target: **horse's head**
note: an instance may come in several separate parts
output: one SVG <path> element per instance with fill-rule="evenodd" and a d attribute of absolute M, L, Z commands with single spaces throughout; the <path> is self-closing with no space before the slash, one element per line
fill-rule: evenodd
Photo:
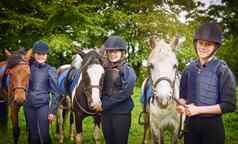
<path fill-rule="evenodd" d="M 150 46 L 152 49 L 148 59 L 148 65 L 153 83 L 153 90 L 154 100 L 158 103 L 160 107 L 167 107 L 170 102 L 173 98 L 175 90 L 176 77 L 177 73 L 177 65 L 178 63 L 176 58 L 175 49 L 179 39 L 175 38 L 171 43 L 167 43 L 163 40 L 159 40 L 155 37 L 151 37 L 150 40 Z"/>
<path fill-rule="evenodd" d="M 80 70 L 81 70 L 81 82 L 79 83 L 82 83 L 85 96 L 86 96 L 89 108 L 90 109 L 98 112 L 102 110 L 102 104 L 100 98 L 102 89 L 104 74 L 104 69 L 102 65 L 102 63 L 101 56 L 95 51 L 93 50 L 86 53 L 80 52 L 80 54 L 83 59 Z"/>
<path fill-rule="evenodd" d="M 5 52 L 8 58 L 7 60 L 7 64 L 6 73 L 9 77 L 9 81 L 8 92 L 9 96 L 13 96 L 11 99 L 16 102 L 20 104 L 24 102 L 26 97 L 26 91 L 27 91 L 30 74 L 30 68 L 28 62 L 31 57 L 32 53 L 32 51 L 31 49 L 26 52 L 20 50 L 14 53 L 9 52 L 11 51 L 5 50 Z"/>

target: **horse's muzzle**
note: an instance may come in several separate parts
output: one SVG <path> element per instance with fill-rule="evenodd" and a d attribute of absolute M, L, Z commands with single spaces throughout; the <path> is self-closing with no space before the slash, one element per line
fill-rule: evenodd
<path fill-rule="evenodd" d="M 163 108 L 167 108 L 169 104 L 169 100 L 161 99 L 158 97 L 156 97 L 156 101 L 159 106 L 159 107 Z"/>
<path fill-rule="evenodd" d="M 26 96 L 26 92 L 23 90 L 15 90 L 14 95 L 14 101 L 19 104 L 23 104 L 25 102 Z"/>
<path fill-rule="evenodd" d="M 93 105 L 91 103 L 90 108 L 90 109 L 96 111 L 97 112 L 101 112 L 102 110 L 102 105 L 101 104 L 97 104 Z"/>

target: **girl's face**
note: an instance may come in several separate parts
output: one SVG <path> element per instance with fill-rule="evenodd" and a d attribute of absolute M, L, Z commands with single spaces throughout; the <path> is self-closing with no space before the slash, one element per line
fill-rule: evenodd
<path fill-rule="evenodd" d="M 213 42 L 202 40 L 197 40 L 196 45 L 197 52 L 199 59 L 206 60 L 208 60 L 215 49 L 216 48 L 216 44 Z"/>
<path fill-rule="evenodd" d="M 34 53 L 34 55 L 33 56 L 36 61 L 41 64 L 45 63 L 47 59 L 48 54 L 46 53 Z"/>
<path fill-rule="evenodd" d="M 117 62 L 121 60 L 122 56 L 122 51 L 118 50 L 110 50 L 108 51 L 107 52 L 108 58 L 110 62 Z"/>

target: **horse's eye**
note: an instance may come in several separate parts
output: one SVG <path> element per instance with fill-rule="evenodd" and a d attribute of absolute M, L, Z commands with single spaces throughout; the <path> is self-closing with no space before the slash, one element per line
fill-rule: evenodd
<path fill-rule="evenodd" d="M 149 63 L 148 66 L 149 69 L 153 69 L 154 67 L 155 66 L 151 63 Z"/>

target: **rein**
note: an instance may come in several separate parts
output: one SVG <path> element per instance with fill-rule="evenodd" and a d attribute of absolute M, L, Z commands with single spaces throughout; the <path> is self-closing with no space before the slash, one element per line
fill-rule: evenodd
<path fill-rule="evenodd" d="M 99 112 L 91 112 L 85 109 L 80 103 L 80 101 L 79 103 L 77 97 L 75 97 L 75 101 L 77 105 L 77 107 L 78 105 L 80 109 L 85 113 L 89 115 L 94 115 L 98 113 Z M 89 57 L 89 59 L 80 67 L 81 73 L 80 75 L 83 76 L 83 74 L 82 74 L 85 70 L 85 69 L 93 58 L 94 57 Z M 87 86 L 92 89 L 92 88 L 96 88 L 100 90 L 103 88 L 99 85 L 89 85 L 91 86 Z M 85 94 L 84 95 L 87 97 Z"/>
<path fill-rule="evenodd" d="M 78 107 L 79 106 L 80 109 L 85 113 L 90 115 L 94 115 L 98 113 L 96 112 L 90 112 L 85 109 L 78 101 L 76 97 L 75 100 L 76 103 Z"/>

